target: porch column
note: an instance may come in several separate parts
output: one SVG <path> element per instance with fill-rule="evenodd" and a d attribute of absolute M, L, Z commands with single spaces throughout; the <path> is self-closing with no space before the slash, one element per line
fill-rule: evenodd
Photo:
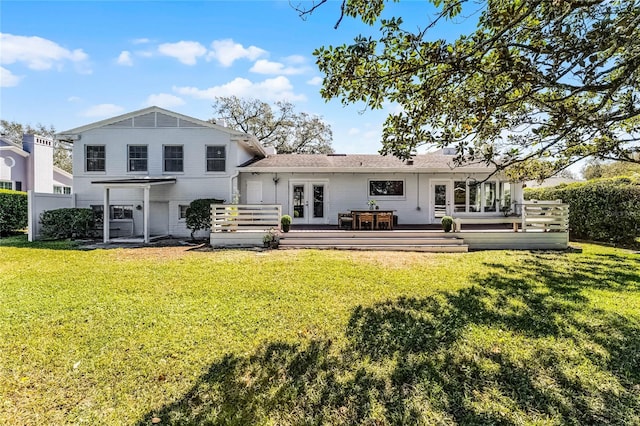
<path fill-rule="evenodd" d="M 150 186 L 144 186 L 143 207 L 143 217 L 144 239 L 144 243 L 150 243 L 149 232 L 149 225 L 150 207 L 149 203 L 150 195 Z"/>
<path fill-rule="evenodd" d="M 103 219 L 103 242 L 108 243 L 110 239 L 110 220 L 109 222 L 110 216 L 110 212 L 109 208 L 110 202 L 109 198 L 110 194 L 110 190 L 109 187 L 105 186 L 104 191 Z"/>

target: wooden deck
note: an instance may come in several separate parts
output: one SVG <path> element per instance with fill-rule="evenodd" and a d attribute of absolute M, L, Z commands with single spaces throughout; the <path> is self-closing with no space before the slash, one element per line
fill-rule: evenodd
<path fill-rule="evenodd" d="M 443 232 L 440 224 L 402 224 L 394 225 L 393 230 L 363 230 L 341 229 L 336 224 L 328 225 L 308 225 L 292 224 L 290 233 L 280 233 L 280 247 L 284 249 L 300 249 L 304 248 L 323 249 L 410 251 L 439 252 L 465 252 L 469 250 L 504 249 L 529 249 L 563 250 L 568 247 L 568 207 L 558 203 L 534 203 L 525 206 L 532 211 L 523 215 L 523 228 L 514 233 L 513 223 L 492 223 L 496 220 L 481 220 L 485 223 L 473 223 L 472 218 L 466 218 L 464 229 L 458 232 Z M 214 229 L 211 235 L 211 246 L 216 247 L 251 247 L 262 246 L 263 238 L 270 230 L 245 229 L 241 226 L 231 226 L 237 223 L 255 220 L 242 217 L 242 209 L 237 209 L 239 217 L 235 215 L 222 219 L 226 227 Z M 254 210 L 257 206 L 247 206 Z M 227 232 L 220 231 L 227 228 Z"/>

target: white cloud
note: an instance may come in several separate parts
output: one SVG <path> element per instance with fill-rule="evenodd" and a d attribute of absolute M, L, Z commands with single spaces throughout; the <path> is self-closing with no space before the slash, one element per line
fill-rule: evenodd
<path fill-rule="evenodd" d="M 50 40 L 34 36 L 31 37 L 0 33 L 0 43 L 2 46 L 2 55 L 0 58 L 0 63 L 5 64 L 24 63 L 29 68 L 33 70 L 48 70 L 56 66 L 59 70 L 67 60 L 75 64 L 78 72 L 85 73 L 91 73 L 90 68 L 88 68 L 88 55 L 81 49 L 69 50 Z"/>
<path fill-rule="evenodd" d="M 148 58 L 153 56 L 153 52 L 151 51 L 139 51 L 135 52 L 136 55 L 142 57 Z"/>
<path fill-rule="evenodd" d="M 237 78 L 226 84 L 205 89 L 200 89 L 193 87 L 174 87 L 173 90 L 179 94 L 186 95 L 199 99 L 203 99 L 212 100 L 219 96 L 233 96 L 251 98 L 255 98 L 267 101 L 285 100 L 292 101 L 306 101 L 306 96 L 302 94 L 295 94 L 293 91 L 293 86 L 287 78 L 283 76 L 274 78 L 255 83 L 247 79 L 241 78 Z"/>
<path fill-rule="evenodd" d="M 316 76 L 307 81 L 306 83 L 310 85 L 317 86 L 321 85 L 323 81 L 323 78 L 318 76 Z"/>
<path fill-rule="evenodd" d="M 207 50 L 203 45 L 198 42 L 190 41 L 182 41 L 175 43 L 166 43 L 158 46 L 158 50 L 161 54 L 178 59 L 182 63 L 188 65 L 195 65 L 198 57 L 200 57 L 206 54 Z"/>
<path fill-rule="evenodd" d="M 165 108 L 170 108 L 183 105 L 186 103 L 182 98 L 169 94 L 161 93 L 159 94 L 153 94 L 148 97 L 145 103 L 146 106 L 157 106 Z"/>
<path fill-rule="evenodd" d="M 133 64 L 131 53 L 128 51 L 122 51 L 119 56 L 117 60 L 118 65 L 128 66 L 132 66 Z"/>
<path fill-rule="evenodd" d="M 76 96 L 71 96 L 66 100 L 69 102 L 77 102 L 81 101 L 81 98 Z"/>
<path fill-rule="evenodd" d="M 264 59 L 259 59 L 261 60 L 256 61 L 250 70 L 252 72 L 261 74 L 284 75 L 291 75 L 300 74 L 304 73 L 307 69 L 306 67 L 298 68 L 294 67 L 286 66 L 282 63 L 269 61 Z"/>
<path fill-rule="evenodd" d="M 112 104 L 99 104 L 91 107 L 81 114 L 84 116 L 89 117 L 108 117 L 120 114 L 124 111 L 124 108 L 120 106 Z"/>
<path fill-rule="evenodd" d="M 354 136 L 360 134 L 360 129 L 356 128 L 350 128 L 348 131 L 348 135 L 350 136 Z"/>
<path fill-rule="evenodd" d="M 0 67 L 0 87 L 13 87 L 18 85 L 23 77 L 14 75 L 11 71 L 3 67 Z"/>
<path fill-rule="evenodd" d="M 306 59 L 304 56 L 300 55 L 292 55 L 285 58 L 285 62 L 286 62 L 293 65 L 294 64 L 304 64 L 306 63 Z"/>
<path fill-rule="evenodd" d="M 226 39 L 222 40 L 216 40 L 211 43 L 211 50 L 207 56 L 207 60 L 216 60 L 226 67 L 231 66 L 237 59 L 246 58 L 250 60 L 255 60 L 260 57 L 266 55 L 266 51 L 255 46 L 250 46 L 246 48 L 241 44 L 235 42 L 231 39 Z"/>
<path fill-rule="evenodd" d="M 135 45 L 141 44 L 145 44 L 150 43 L 151 40 L 147 38 L 139 38 L 131 40 L 132 44 L 137 44 Z"/>

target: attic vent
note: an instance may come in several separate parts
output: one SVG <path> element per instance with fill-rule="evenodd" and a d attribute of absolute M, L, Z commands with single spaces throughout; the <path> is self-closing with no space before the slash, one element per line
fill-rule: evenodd
<path fill-rule="evenodd" d="M 443 155 L 456 155 L 456 148 L 443 148 Z"/>
<path fill-rule="evenodd" d="M 331 153 L 327 154 L 327 156 L 347 156 L 347 154 L 334 153 Z"/>
<path fill-rule="evenodd" d="M 187 120 L 182 119 L 180 120 L 179 121 L 179 127 L 192 127 L 190 128 L 197 127 L 205 127 L 201 125 Z"/>
<path fill-rule="evenodd" d="M 133 127 L 133 119 L 131 118 L 124 120 L 113 123 L 105 127 L 123 127 L 128 128 Z"/>
<path fill-rule="evenodd" d="M 178 119 L 175 117 L 170 116 L 165 114 L 158 113 L 156 118 L 157 120 L 157 127 L 177 127 L 178 125 Z"/>
<path fill-rule="evenodd" d="M 409 159 L 407 160 L 406 161 L 406 165 L 410 166 L 414 165 L 414 161 L 413 159 Z"/>
<path fill-rule="evenodd" d="M 153 113 L 150 113 L 134 117 L 134 127 L 138 128 L 143 127 L 154 127 L 156 126 L 155 117 L 155 113 L 151 112 Z"/>

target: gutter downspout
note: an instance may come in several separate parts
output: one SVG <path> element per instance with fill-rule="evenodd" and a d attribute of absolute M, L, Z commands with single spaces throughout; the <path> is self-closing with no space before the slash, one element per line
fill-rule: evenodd
<path fill-rule="evenodd" d="M 227 203 L 232 203 L 233 198 L 236 193 L 240 195 L 240 193 L 238 189 L 238 179 L 240 172 L 236 169 L 235 173 L 230 176 L 230 192 L 231 200 L 227 200 Z M 238 202 L 240 202 L 239 199 Z"/>

